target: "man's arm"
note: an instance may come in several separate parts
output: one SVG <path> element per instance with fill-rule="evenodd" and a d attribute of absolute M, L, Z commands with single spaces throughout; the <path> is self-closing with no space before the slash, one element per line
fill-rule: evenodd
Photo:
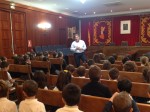
<path fill-rule="evenodd" d="M 73 41 L 70 48 L 71 51 L 76 51 L 76 48 Z"/>

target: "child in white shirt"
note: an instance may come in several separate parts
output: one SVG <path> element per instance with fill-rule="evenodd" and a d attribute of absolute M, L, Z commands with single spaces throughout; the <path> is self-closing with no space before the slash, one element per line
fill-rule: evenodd
<path fill-rule="evenodd" d="M 23 87 L 23 92 L 26 98 L 25 100 L 20 103 L 19 108 L 19 112 L 46 112 L 44 104 L 38 101 L 35 97 L 38 91 L 38 85 L 35 81 L 31 80 L 28 80 L 24 82 Z"/>
<path fill-rule="evenodd" d="M 83 112 L 79 110 L 77 104 L 79 103 L 81 94 L 81 90 L 80 89 L 77 85 L 71 83 L 67 85 L 64 87 L 62 94 L 63 100 L 63 101 L 65 104 L 65 106 L 57 110 L 56 112 Z"/>
<path fill-rule="evenodd" d="M 17 107 L 15 103 L 15 102 L 8 100 L 7 97 L 9 90 L 9 88 L 5 81 L 1 80 L 0 81 L 0 112 L 17 112 Z"/>

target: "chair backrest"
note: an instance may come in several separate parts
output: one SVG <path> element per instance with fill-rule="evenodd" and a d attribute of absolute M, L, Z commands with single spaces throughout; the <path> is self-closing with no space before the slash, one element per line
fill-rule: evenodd
<path fill-rule="evenodd" d="M 144 66 L 137 66 L 137 72 L 141 72 L 142 73 L 144 68 L 146 67 Z"/>
<path fill-rule="evenodd" d="M 60 65 L 60 69 L 63 70 L 62 66 L 63 64 L 63 59 L 59 58 L 49 58 L 51 64 L 55 64 Z"/>
<path fill-rule="evenodd" d="M 130 80 L 132 82 L 145 82 L 143 77 L 142 73 L 138 72 L 129 72 L 123 71 L 119 71 L 119 79 L 125 79 L 125 78 Z"/>
<path fill-rule="evenodd" d="M 48 51 L 49 51 L 48 47 L 46 46 L 42 46 L 42 50 L 43 52 Z"/>
<path fill-rule="evenodd" d="M 128 42 L 126 41 L 122 41 L 121 44 L 121 46 L 128 46 Z"/>
<path fill-rule="evenodd" d="M 13 72 L 22 73 L 28 74 L 28 78 L 31 79 L 30 73 L 31 74 L 32 73 L 31 66 L 29 65 L 22 65 L 14 64 L 10 64 L 9 67 L 9 72 Z"/>
<path fill-rule="evenodd" d="M 135 42 L 135 46 L 142 46 L 142 43 L 140 42 Z"/>
<path fill-rule="evenodd" d="M 45 104 L 53 106 L 62 107 L 64 106 L 64 104 L 62 100 L 62 95 L 60 91 L 56 91 L 50 90 L 39 89 L 37 95 L 36 96 L 39 101 L 44 103 Z"/>
<path fill-rule="evenodd" d="M 14 59 L 7 59 L 7 62 L 10 64 L 14 64 Z"/>
<path fill-rule="evenodd" d="M 37 53 L 42 52 L 42 50 L 41 46 L 35 46 L 35 52 Z"/>
<path fill-rule="evenodd" d="M 51 63 L 47 61 L 40 61 L 32 60 L 31 63 L 31 67 L 38 68 L 45 68 L 49 71 L 47 72 L 50 73 Z"/>
<path fill-rule="evenodd" d="M 82 93 L 79 104 L 78 105 L 80 110 L 81 110 L 85 112 L 102 112 L 106 104 L 109 100 L 108 98 L 105 98 L 93 96 L 83 95 Z M 62 100 L 62 96 L 61 92 L 57 91 L 49 90 L 39 89 L 37 95 L 38 96 L 36 96 L 39 101 L 44 103 L 45 104 L 54 106 L 63 107 L 64 105 L 63 101 Z M 137 103 L 138 108 L 139 106 L 140 112 L 149 112 L 150 109 L 150 105 L 146 104 Z M 111 112 L 114 112 L 112 108 Z"/>

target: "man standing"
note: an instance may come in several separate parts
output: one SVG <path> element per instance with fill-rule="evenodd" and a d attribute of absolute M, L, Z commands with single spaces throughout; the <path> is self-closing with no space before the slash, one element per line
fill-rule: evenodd
<path fill-rule="evenodd" d="M 84 41 L 82 40 L 80 40 L 80 38 L 78 34 L 76 34 L 74 35 L 75 41 L 72 42 L 70 50 L 74 52 L 74 56 L 77 67 L 81 66 L 80 65 L 80 59 L 84 62 L 86 62 L 86 58 L 84 52 L 86 49 L 86 45 Z"/>

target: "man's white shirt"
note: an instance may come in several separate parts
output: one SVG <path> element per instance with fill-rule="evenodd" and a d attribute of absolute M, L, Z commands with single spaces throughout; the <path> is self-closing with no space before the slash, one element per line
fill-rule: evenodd
<path fill-rule="evenodd" d="M 80 53 L 84 52 L 85 49 L 86 51 L 86 45 L 84 41 L 83 40 L 79 40 L 79 42 L 74 41 L 71 45 L 71 46 L 70 50 L 76 53 Z M 82 49 L 83 50 L 76 50 L 77 47 L 78 49 L 78 47 Z"/>

